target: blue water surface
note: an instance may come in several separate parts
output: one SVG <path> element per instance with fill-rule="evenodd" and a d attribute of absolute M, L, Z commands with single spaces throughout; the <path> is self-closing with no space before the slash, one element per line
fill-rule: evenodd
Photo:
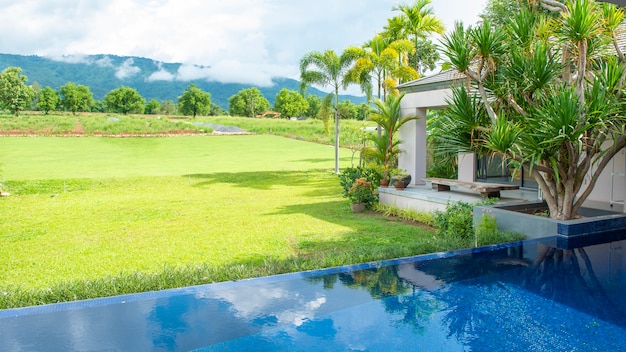
<path fill-rule="evenodd" d="M 572 248 L 558 248 L 554 240 L 547 239 L 469 250 L 436 254 L 340 268 L 101 299 L 0 311 L 0 351 L 375 351 L 626 351 L 626 282 L 625 278 L 626 258 L 622 253 L 623 241 Z"/>

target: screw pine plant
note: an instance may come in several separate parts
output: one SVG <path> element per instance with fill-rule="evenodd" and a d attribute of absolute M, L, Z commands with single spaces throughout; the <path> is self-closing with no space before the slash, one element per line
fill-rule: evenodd
<path fill-rule="evenodd" d="M 572 219 L 594 188 L 601 173 L 616 154 L 626 146 L 624 99 L 626 60 L 617 40 L 624 14 L 623 10 L 613 5 L 587 0 L 541 0 L 524 6 L 501 26 L 494 26 L 486 19 L 476 27 L 465 28 L 462 24 L 457 24 L 453 32 L 445 36 L 442 42 L 449 65 L 468 76 L 468 82 L 454 89 L 450 107 L 442 118 L 440 127 L 449 133 L 437 142 L 449 151 L 468 151 L 486 155 L 500 155 L 515 167 L 528 170 L 541 189 L 550 211 L 550 216 L 555 219 Z"/>

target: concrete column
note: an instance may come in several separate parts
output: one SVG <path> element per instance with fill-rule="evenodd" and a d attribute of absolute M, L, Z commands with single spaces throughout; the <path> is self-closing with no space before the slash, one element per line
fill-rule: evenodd
<path fill-rule="evenodd" d="M 476 153 L 458 153 L 458 180 L 463 181 L 474 182 L 476 179 L 476 166 L 477 168 Z"/>
<path fill-rule="evenodd" d="M 412 177 L 411 184 L 416 185 L 423 185 L 425 181 L 421 180 L 426 177 L 426 153 L 427 143 L 426 139 L 427 135 L 426 126 L 426 114 L 427 110 L 424 108 L 409 108 L 402 111 L 403 115 L 416 114 L 421 118 L 417 120 L 410 121 L 403 125 L 398 132 L 399 138 L 402 142 L 400 145 L 399 164 L 399 168 L 405 169 Z"/>

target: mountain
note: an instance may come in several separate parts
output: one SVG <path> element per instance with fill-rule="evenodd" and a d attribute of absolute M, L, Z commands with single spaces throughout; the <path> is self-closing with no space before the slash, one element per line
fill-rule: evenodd
<path fill-rule="evenodd" d="M 0 54 L 0 70 L 13 66 L 21 67 L 23 73 L 28 79 L 28 84 L 38 83 L 42 87 L 49 86 L 57 90 L 68 82 L 88 86 L 96 100 L 102 100 L 109 91 L 124 86 L 135 88 L 147 101 L 155 99 L 161 102 L 167 100 L 177 101 L 177 99 L 191 83 L 204 91 L 211 93 L 211 101 L 228 110 L 228 98 L 243 89 L 253 87 L 249 84 L 225 83 L 209 80 L 210 67 L 177 63 L 165 63 L 146 58 L 138 57 L 107 55 L 95 55 L 52 57 L 30 56 L 7 54 Z M 277 93 L 283 88 L 299 91 L 299 81 L 287 78 L 274 78 L 272 86 L 265 87 L 257 86 L 264 96 L 273 104 Z M 340 100 L 348 99 L 357 105 L 366 101 L 364 97 L 345 95 Z M 307 94 L 312 94 L 324 97 L 326 93 L 312 87 L 307 90 Z"/>

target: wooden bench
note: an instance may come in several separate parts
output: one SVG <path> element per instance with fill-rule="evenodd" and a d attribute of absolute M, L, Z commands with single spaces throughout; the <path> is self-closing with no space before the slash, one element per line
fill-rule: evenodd
<path fill-rule="evenodd" d="M 423 181 L 431 182 L 433 190 L 440 191 L 450 191 L 450 186 L 460 186 L 480 193 L 482 197 L 491 198 L 500 198 L 500 191 L 507 190 L 516 190 L 520 187 L 516 185 L 499 184 L 497 183 L 473 182 L 450 179 L 438 178 L 427 178 Z"/>

